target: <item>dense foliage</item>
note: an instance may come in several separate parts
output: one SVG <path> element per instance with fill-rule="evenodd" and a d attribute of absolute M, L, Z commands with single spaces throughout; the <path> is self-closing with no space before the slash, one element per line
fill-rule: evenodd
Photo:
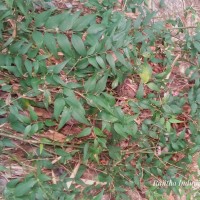
<path fill-rule="evenodd" d="M 108 0 L 100 3 L 96 0 L 90 0 L 84 5 L 91 9 L 88 14 L 82 11 L 58 10 L 53 7 L 37 10 L 31 0 L 2 0 L 0 4 L 0 76 L 1 94 L 9 94 L 6 99 L 0 98 L 0 119 L 2 139 L 1 144 L 1 154 L 8 145 L 6 138 L 10 138 L 16 133 L 21 133 L 21 139 L 27 140 L 48 131 L 63 133 L 63 128 L 71 121 L 82 130 L 71 135 L 67 135 L 64 144 L 42 138 L 39 142 L 37 160 L 32 163 L 37 169 L 23 179 L 14 179 L 9 182 L 4 192 L 5 198 L 10 200 L 15 199 L 73 199 L 80 197 L 87 199 L 101 199 L 104 193 L 110 193 L 117 199 L 123 199 L 127 198 L 126 188 L 146 188 L 146 196 L 152 199 L 159 199 L 164 198 L 163 194 L 173 192 L 182 195 L 188 188 L 171 187 L 161 188 L 152 186 L 152 180 L 172 180 L 177 182 L 191 178 L 186 165 L 192 163 L 192 157 L 200 148 L 199 122 L 200 106 L 200 82 L 199 75 L 200 55 L 200 33 L 197 26 L 194 36 L 190 35 L 188 31 L 179 20 L 158 21 L 154 20 L 155 13 L 149 12 L 141 0 L 128 1 L 123 11 L 118 11 L 113 8 L 117 0 Z M 176 95 L 169 88 L 169 76 L 174 68 L 178 69 L 181 58 L 191 63 L 184 76 L 188 81 L 188 87 Z M 71 172 L 80 157 L 81 164 L 72 184 L 69 189 L 65 183 L 71 181 L 70 173 L 64 172 L 56 184 L 51 184 L 52 178 L 44 173 L 44 169 L 53 169 L 58 165 L 65 165 Z M 131 98 L 123 98 L 123 105 L 119 103 L 120 97 L 117 93 L 117 88 L 127 78 L 131 79 L 137 86 L 136 95 Z M 98 181 L 106 184 L 87 186 L 80 178 L 91 162 L 99 170 Z M 53 114 L 48 120 L 37 114 L 34 108 L 41 108 Z M 61 160 L 56 164 L 52 164 L 51 159 L 54 155 L 61 156 Z M 190 108 L 187 116 L 183 115 L 186 106 Z M 173 158 L 180 153 L 185 156 L 180 159 Z M 173 40 L 181 34 L 185 39 Z M 132 12 L 134 17 L 127 16 L 126 12 Z M 71 145 L 72 150 L 68 152 L 65 148 Z M 26 159 L 32 159 L 30 152 Z M 159 71 L 155 71 L 154 67 L 159 67 Z M 96 191 L 94 196 L 91 191 Z M 123 147 L 122 143 L 128 144 Z M 133 14 L 137 11 L 139 15 Z"/>

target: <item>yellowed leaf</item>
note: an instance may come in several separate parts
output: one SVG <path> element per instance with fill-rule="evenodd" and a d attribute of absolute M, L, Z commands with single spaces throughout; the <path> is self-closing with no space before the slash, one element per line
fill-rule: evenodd
<path fill-rule="evenodd" d="M 152 70 L 150 66 L 148 65 L 142 65 L 142 70 L 140 74 L 139 72 L 139 75 L 141 79 L 141 80 L 143 83 L 147 83 L 151 78 L 152 74 Z"/>

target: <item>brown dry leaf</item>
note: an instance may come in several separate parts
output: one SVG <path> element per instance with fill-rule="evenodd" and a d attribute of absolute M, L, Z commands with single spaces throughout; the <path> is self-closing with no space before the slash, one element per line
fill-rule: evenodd
<path fill-rule="evenodd" d="M 117 90 L 118 96 L 122 97 L 133 98 L 135 97 L 138 87 L 138 84 L 132 81 L 132 80 L 128 78 L 126 79 L 125 79 L 123 83 L 119 86 L 118 86 Z"/>
<path fill-rule="evenodd" d="M 150 49 L 153 51 L 157 50 L 156 49 L 156 47 L 154 46 L 150 46 Z"/>
<path fill-rule="evenodd" d="M 53 164 L 54 164 L 59 161 L 62 157 L 60 156 L 58 157 L 51 162 Z"/>
<path fill-rule="evenodd" d="M 17 34 L 17 30 L 16 21 L 11 19 L 6 20 L 10 23 L 13 29 L 12 37 L 15 38 Z"/>
<path fill-rule="evenodd" d="M 79 127 L 78 127 L 76 123 L 72 123 L 74 122 L 70 120 L 70 121 L 67 122 L 67 125 L 63 127 L 62 132 L 66 135 L 72 135 L 80 133 L 82 129 Z"/>
<path fill-rule="evenodd" d="M 80 166 L 80 161 L 75 167 L 70 177 L 70 178 L 74 179 L 72 178 L 75 178 L 76 175 Z M 68 183 L 67 181 L 67 188 L 71 188 L 70 187 L 73 181 L 69 181 Z"/>
<path fill-rule="evenodd" d="M 138 14 L 130 12 L 129 13 L 125 13 L 126 16 L 132 19 L 136 19 L 138 15 Z"/>
<path fill-rule="evenodd" d="M 34 107 L 34 110 L 39 117 L 43 117 L 45 119 L 50 119 L 52 117 L 52 113 L 42 108 Z"/>
<path fill-rule="evenodd" d="M 57 180 L 54 172 L 53 171 L 52 169 L 51 173 L 52 171 L 52 182 L 53 184 L 57 184 Z"/>
<path fill-rule="evenodd" d="M 107 182 L 101 182 L 93 180 L 85 179 L 80 179 L 87 185 L 91 185 L 95 184 L 102 185 L 102 186 L 107 184 Z"/>
<path fill-rule="evenodd" d="M 5 101 L 6 103 L 6 105 L 10 105 L 11 103 L 11 95 L 9 93 Z"/>
<path fill-rule="evenodd" d="M 50 130 L 42 134 L 40 134 L 40 136 L 50 139 L 57 142 L 62 142 L 60 143 L 65 142 L 66 138 L 66 136 L 62 134 L 52 130 Z"/>

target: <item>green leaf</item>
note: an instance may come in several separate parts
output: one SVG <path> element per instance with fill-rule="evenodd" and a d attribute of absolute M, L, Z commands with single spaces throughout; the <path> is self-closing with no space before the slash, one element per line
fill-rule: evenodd
<path fill-rule="evenodd" d="M 61 71 L 66 65 L 69 61 L 71 59 L 67 60 L 61 63 L 56 65 L 48 66 L 48 72 L 51 73 L 57 74 L 61 72 Z"/>
<path fill-rule="evenodd" d="M 144 95 L 144 88 L 143 83 L 140 83 L 138 90 L 136 94 L 136 96 L 138 99 L 142 99 Z"/>
<path fill-rule="evenodd" d="M 46 109 L 48 109 L 49 105 L 51 102 L 51 92 L 50 94 L 49 90 L 45 89 L 47 90 L 44 90 L 44 101 L 43 101 Z"/>
<path fill-rule="evenodd" d="M 72 113 L 73 118 L 79 122 L 87 125 L 91 125 L 90 124 L 83 114 L 83 113 L 79 111 L 81 110 L 75 109 L 74 109 Z"/>
<path fill-rule="evenodd" d="M 16 56 L 14 60 L 14 62 L 20 74 L 23 75 L 22 66 L 23 66 L 22 62 L 23 62 L 21 57 L 20 56 Z"/>
<path fill-rule="evenodd" d="M 17 77 L 20 77 L 20 75 L 16 67 L 12 66 L 0 66 L 0 68 L 6 69 L 7 70 L 12 73 Z"/>
<path fill-rule="evenodd" d="M 30 77 L 31 75 L 32 77 L 32 72 L 33 66 L 31 61 L 27 59 L 26 59 L 24 63 L 26 69 Z"/>
<path fill-rule="evenodd" d="M 121 151 L 120 147 L 114 146 L 110 146 L 108 147 L 109 151 L 109 155 L 112 159 L 117 160 L 121 160 L 121 152 L 119 151 Z"/>
<path fill-rule="evenodd" d="M 74 23 L 72 27 L 73 31 L 82 31 L 87 28 L 88 25 L 93 21 L 95 21 L 96 15 L 94 14 L 87 14 L 87 15 L 79 17 Z"/>
<path fill-rule="evenodd" d="M 90 34 L 97 34 L 105 29 L 105 26 L 101 24 L 94 24 L 90 26 L 87 31 L 89 35 Z"/>
<path fill-rule="evenodd" d="M 118 134 L 127 139 L 128 138 L 126 132 L 125 134 L 125 130 L 123 126 L 121 125 L 123 124 L 117 123 L 114 124 L 114 129 Z"/>
<path fill-rule="evenodd" d="M 80 137 L 84 137 L 90 135 L 91 131 L 91 128 L 86 128 L 80 133 L 79 133 L 77 137 L 80 138 Z"/>
<path fill-rule="evenodd" d="M 17 197 L 22 197 L 23 195 L 27 195 L 31 190 L 33 187 L 37 182 L 35 179 L 32 178 L 27 181 L 23 181 L 23 182 L 18 184 L 15 189 L 15 192 L 14 192 Z"/>
<path fill-rule="evenodd" d="M 15 38 L 12 37 L 8 38 L 8 39 L 3 45 L 4 48 L 10 45 L 14 40 L 14 39 Z"/>
<path fill-rule="evenodd" d="M 183 123 L 185 121 L 181 121 L 174 118 L 170 118 L 169 121 L 171 123 Z"/>
<path fill-rule="evenodd" d="M 83 154 L 83 162 L 85 163 L 87 161 L 88 157 L 88 155 L 89 143 L 88 142 L 84 145 Z"/>
<path fill-rule="evenodd" d="M 72 111 L 73 110 L 75 109 L 80 110 L 78 111 L 84 115 L 85 114 L 85 110 L 82 105 L 80 101 L 80 100 L 77 99 L 75 95 L 74 96 L 70 96 L 66 98 L 66 101 L 69 106 L 72 107 Z"/>
<path fill-rule="evenodd" d="M 199 53 L 200 51 L 200 42 L 196 41 L 192 44 L 194 44 L 194 46 L 198 51 Z"/>
<path fill-rule="evenodd" d="M 35 25 L 36 27 L 40 27 L 44 25 L 51 14 L 52 12 L 52 10 L 49 10 L 45 11 L 39 14 L 36 14 L 35 19 Z"/>
<path fill-rule="evenodd" d="M 51 53 L 55 56 L 57 57 L 57 50 L 56 41 L 54 35 L 55 34 L 49 33 L 45 33 L 44 38 L 44 43 L 50 52 Z"/>
<path fill-rule="evenodd" d="M 141 16 L 139 15 L 135 21 L 134 22 L 134 28 L 137 29 L 140 27 L 142 20 Z"/>
<path fill-rule="evenodd" d="M 200 94 L 197 94 L 196 99 L 196 101 L 199 105 L 200 103 Z"/>
<path fill-rule="evenodd" d="M 200 135 L 198 135 L 195 140 L 196 144 L 200 145 Z"/>
<path fill-rule="evenodd" d="M 30 125 L 29 125 L 25 128 L 24 133 L 24 135 L 25 137 L 29 135 L 31 131 L 32 126 Z"/>
<path fill-rule="evenodd" d="M 62 113 L 60 121 L 58 126 L 58 130 L 60 130 L 66 123 L 66 122 L 70 120 L 71 116 L 71 110 L 70 110 L 65 107 Z"/>
<path fill-rule="evenodd" d="M 198 159 L 198 166 L 200 170 L 200 156 Z"/>
<path fill-rule="evenodd" d="M 28 109 L 30 113 L 30 116 L 33 121 L 37 121 L 38 119 L 38 117 L 36 113 L 32 107 L 30 106 L 28 106 Z"/>
<path fill-rule="evenodd" d="M 95 58 L 89 57 L 88 60 L 89 64 L 90 64 L 96 68 L 96 69 L 100 69 L 98 64 Z"/>
<path fill-rule="evenodd" d="M 5 166 L 1 165 L 0 166 L 0 172 L 8 170 L 7 169 Z"/>
<path fill-rule="evenodd" d="M 98 195 L 93 198 L 93 200 L 102 200 L 104 191 L 104 188 Z"/>
<path fill-rule="evenodd" d="M 104 69 L 106 69 L 106 65 L 103 59 L 101 58 L 103 57 L 97 56 L 96 59 L 97 63 Z"/>
<path fill-rule="evenodd" d="M 94 75 L 91 77 L 85 82 L 84 87 L 86 92 L 90 92 L 94 91 L 96 85 L 97 79 L 98 78 Z"/>
<path fill-rule="evenodd" d="M 57 121 L 58 121 L 58 119 L 60 115 L 63 110 L 65 105 L 65 101 L 64 98 L 57 98 L 54 103 L 54 116 Z"/>
<path fill-rule="evenodd" d="M 134 182 L 138 187 L 139 189 L 140 187 L 140 180 L 138 176 L 134 176 Z"/>
<path fill-rule="evenodd" d="M 26 9 L 28 8 L 24 5 L 26 5 L 24 1 L 23 0 L 20 0 L 16 1 L 17 6 L 23 15 L 27 16 L 27 10 Z M 27 2 L 27 4 L 28 4 L 28 3 Z"/>
<path fill-rule="evenodd" d="M 124 54 L 119 53 L 121 52 L 116 51 L 115 54 L 117 58 L 120 63 L 127 67 L 128 65 L 128 63 L 125 59 L 123 55 Z"/>
<path fill-rule="evenodd" d="M 103 148 L 107 149 L 106 142 L 107 144 L 107 140 L 108 139 L 99 137 L 98 136 L 97 141 Z"/>
<path fill-rule="evenodd" d="M 160 90 L 160 89 L 155 83 L 151 82 L 146 85 L 152 90 L 159 92 Z"/>
<path fill-rule="evenodd" d="M 39 48 L 41 47 L 43 43 L 44 37 L 42 33 L 38 31 L 34 31 L 32 34 L 33 41 L 34 41 Z"/>
<path fill-rule="evenodd" d="M 5 0 L 6 4 L 12 9 L 14 0 Z"/>
<path fill-rule="evenodd" d="M 69 14 L 70 13 L 65 12 L 61 12 L 63 13 L 59 14 L 49 17 L 45 24 L 45 27 L 48 29 L 54 29 L 58 28 L 60 24 L 68 18 Z"/>
<path fill-rule="evenodd" d="M 59 29 L 62 31 L 66 31 L 71 29 L 74 23 L 79 16 L 81 12 L 82 11 L 78 11 L 72 14 L 67 14 L 69 15 L 65 18 L 68 20 L 65 20 L 60 24 Z"/>
<path fill-rule="evenodd" d="M 106 57 L 107 61 L 111 68 L 114 74 L 116 74 L 116 70 L 115 63 L 113 56 L 111 54 L 107 54 Z"/>
<path fill-rule="evenodd" d="M 102 137 L 106 137 L 106 136 L 99 128 L 95 127 L 93 128 L 95 129 L 93 129 L 96 136 Z"/>
<path fill-rule="evenodd" d="M 78 36 L 74 34 L 72 36 L 72 44 L 74 48 L 77 52 L 78 53 L 82 56 L 86 56 L 87 54 L 87 52 L 83 42 L 81 38 Z"/>
<path fill-rule="evenodd" d="M 88 102 L 88 104 L 95 107 L 101 108 L 101 107 L 108 111 L 109 113 L 111 110 L 111 108 L 107 100 L 102 96 L 89 95 L 87 96 Z"/>
<path fill-rule="evenodd" d="M 196 112 L 198 108 L 198 105 L 196 103 L 192 103 L 191 108 L 191 115 L 193 116 Z"/>
<path fill-rule="evenodd" d="M 57 36 L 56 36 L 58 44 L 62 50 L 62 51 L 68 55 L 72 56 L 73 54 L 70 43 L 67 36 L 63 34 L 57 34 Z"/>
<path fill-rule="evenodd" d="M 107 84 L 108 74 L 105 74 L 97 83 L 95 88 L 95 92 L 98 93 L 100 93 L 104 91 L 106 87 Z"/>

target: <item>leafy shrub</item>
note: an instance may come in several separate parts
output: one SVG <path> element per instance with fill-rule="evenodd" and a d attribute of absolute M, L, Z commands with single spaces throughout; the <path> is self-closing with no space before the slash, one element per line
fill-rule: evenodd
<path fill-rule="evenodd" d="M 200 99 L 199 90 L 199 69 L 200 35 L 198 27 L 194 36 L 190 36 L 187 29 L 178 26 L 176 20 L 152 22 L 155 12 L 151 13 L 142 5 L 143 1 L 128 1 L 128 9 L 132 11 L 138 10 L 140 13 L 135 21 L 124 12 L 113 10 L 113 6 L 116 1 L 104 1 L 103 5 L 91 0 L 85 5 L 98 11 L 87 14 L 81 11 L 72 12 L 68 10 L 57 11 L 54 7 L 40 12 L 36 11 L 31 1 L 19 1 L 5 0 L 0 3 L 0 34 L 1 52 L 0 56 L 1 80 L 1 91 L 10 93 L 10 102 L 0 101 L 1 124 L 7 123 L 16 132 L 21 133 L 22 137 L 27 139 L 50 129 L 61 133 L 64 126 L 72 119 L 79 123 L 81 131 L 71 137 L 66 138 L 66 145 L 73 144 L 77 139 L 81 140 L 71 153 L 64 151 L 61 144 L 53 153 L 63 158 L 59 162 L 72 168 L 73 159 L 80 155 L 82 163 L 74 180 L 76 184 L 81 185 L 83 189 L 76 188 L 74 184 L 68 189 L 66 183 L 70 181 L 69 174 L 64 174 L 56 184 L 51 184 L 51 178 L 43 173 L 40 169 L 53 169 L 53 164 L 45 159 L 36 163 L 38 170 L 33 174 L 26 176 L 23 180 L 15 179 L 9 182 L 4 193 L 6 199 L 71 199 L 82 196 L 87 199 L 92 199 L 91 189 L 97 191 L 95 199 L 101 199 L 104 191 L 113 193 L 117 199 L 124 199 L 126 195 L 126 188 L 140 188 L 144 185 L 148 187 L 147 194 L 152 198 L 161 198 L 165 192 L 170 193 L 171 189 L 177 194 L 181 193 L 178 187 L 159 188 L 152 186 L 152 177 L 156 179 L 179 181 L 184 179 L 188 174 L 188 170 L 185 166 L 192 162 L 192 155 L 200 149 L 199 122 Z M 176 48 L 181 48 L 181 55 L 186 56 L 191 65 L 186 72 L 192 85 L 188 90 L 175 96 L 168 89 L 168 77 L 176 63 L 176 56 L 175 52 Z M 134 98 L 125 98 L 125 102 L 129 112 L 125 111 L 124 106 L 117 105 L 117 98 L 116 89 L 127 77 L 132 78 L 138 87 Z M 106 182 L 106 186 L 97 185 L 87 186 L 79 179 L 90 162 L 96 163 L 96 167 L 103 172 L 98 175 L 99 182 Z M 52 144 L 41 139 L 39 157 L 43 158 L 48 157 L 47 146 Z M 46 109 L 53 114 L 47 121 L 38 116 L 35 107 Z M 184 33 L 185 39 L 179 44 L 173 40 L 172 33 L 177 28 L 176 34 Z M 185 104 L 190 107 L 189 117 L 181 119 Z M 181 152 L 184 157 L 178 161 L 173 158 Z M 178 134 L 177 124 L 186 124 Z M 161 72 L 156 72 L 152 66 L 160 66 Z M 148 117 L 142 120 L 143 113 L 150 113 Z M 108 158 L 106 165 L 102 164 L 104 156 Z M 125 147 L 121 146 L 122 141 L 129 144 Z M 185 139 L 190 131 L 190 140 Z M 4 129 L 4 135 L 8 132 Z M 196 58 L 197 62 L 193 62 Z"/>

